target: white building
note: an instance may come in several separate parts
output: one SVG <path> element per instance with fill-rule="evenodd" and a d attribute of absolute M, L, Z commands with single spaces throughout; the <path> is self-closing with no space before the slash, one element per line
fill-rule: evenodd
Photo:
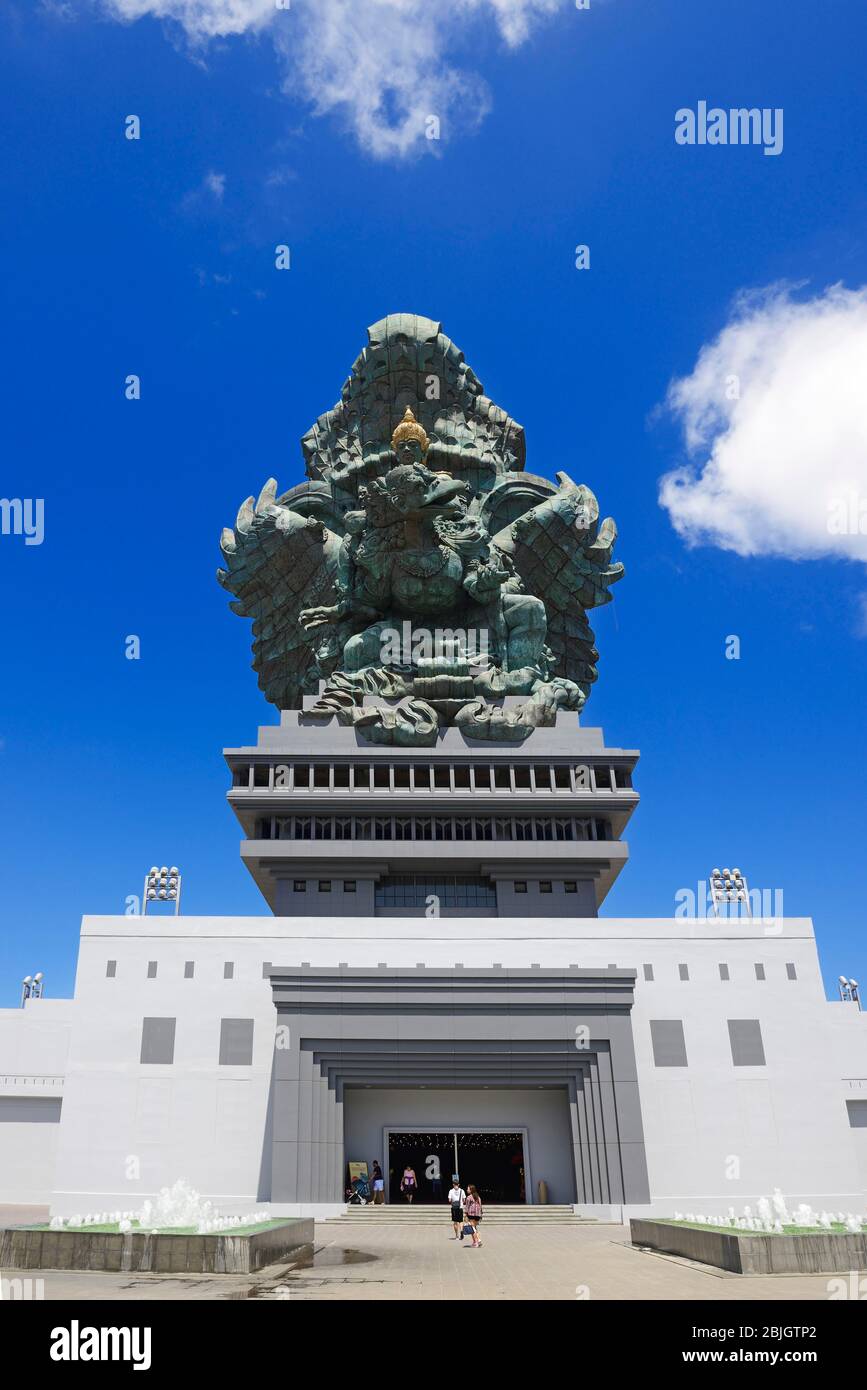
<path fill-rule="evenodd" d="M 638 799 L 631 780 L 638 753 L 605 747 L 601 734 L 569 714 L 516 747 L 471 742 L 449 729 L 432 750 L 367 746 L 352 730 L 319 725 L 292 711 L 250 747 L 228 750 L 231 804 L 243 827 L 242 855 L 274 914 L 251 918 L 164 916 L 84 917 L 73 1001 L 39 1000 L 0 1013 L 0 1202 L 49 1203 L 56 1214 L 134 1206 L 182 1176 L 228 1211 L 268 1201 L 278 1213 L 326 1214 L 342 1209 L 349 1161 L 381 1161 L 393 1202 L 407 1162 L 418 1173 L 420 1201 L 443 1196 L 454 1165 L 492 1201 L 548 1200 L 600 1215 L 738 1210 L 779 1186 L 790 1201 L 861 1212 L 867 1205 L 867 1024 L 856 1003 L 826 1002 L 810 919 L 617 919 L 595 914 L 629 852 L 621 834 Z"/>

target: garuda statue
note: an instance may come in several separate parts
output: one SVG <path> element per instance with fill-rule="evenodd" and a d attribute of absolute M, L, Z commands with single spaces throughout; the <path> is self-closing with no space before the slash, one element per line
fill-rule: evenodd
<path fill-rule="evenodd" d="M 218 581 L 234 595 L 232 610 L 253 620 L 254 664 L 262 691 L 280 709 L 303 708 L 305 718 L 351 724 L 373 742 L 431 746 L 443 726 L 456 725 L 470 738 L 521 741 L 534 727 L 553 723 L 558 708 L 580 710 L 595 679 L 598 654 L 585 612 L 610 600 L 609 586 L 622 577 L 624 567 L 611 558 L 617 531 L 611 518 L 600 521 L 595 495 L 560 472 L 556 484 L 525 471 L 524 430 L 489 399 L 461 353 L 432 319 L 398 313 L 375 324 L 335 407 L 320 417 L 302 440 L 308 480 L 278 497 L 274 479 L 241 506 L 234 529 L 223 530 L 222 548 L 227 568 L 218 570 Z"/>

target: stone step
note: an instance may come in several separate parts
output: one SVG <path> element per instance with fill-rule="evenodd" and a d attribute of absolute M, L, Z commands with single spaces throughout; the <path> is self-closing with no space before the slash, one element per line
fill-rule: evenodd
<path fill-rule="evenodd" d="M 542 1213 L 573 1214 L 574 1210 L 570 1204 L 513 1204 L 488 1202 L 486 1209 L 491 1212 L 510 1213 Z M 444 1201 L 437 1203 L 416 1203 L 410 1204 L 400 1201 L 378 1205 L 380 1211 L 411 1213 L 439 1213 L 448 1208 L 448 1203 Z M 362 1211 L 367 1209 L 354 1205 L 346 1207 L 348 1211 Z"/>
<path fill-rule="evenodd" d="M 369 1203 L 364 1206 L 353 1204 L 347 1207 L 347 1212 L 361 1213 L 369 1209 L 396 1214 L 416 1215 L 418 1214 L 436 1216 L 449 1209 L 447 1204 L 437 1205 L 420 1205 L 375 1204 Z M 511 1208 L 488 1203 L 484 1208 L 491 1213 L 514 1215 L 553 1215 L 574 1214 L 571 1207 L 532 1206 Z"/>
<path fill-rule="evenodd" d="M 588 1219 L 576 1215 L 525 1220 L 520 1218 L 499 1216 L 492 1216 L 486 1213 L 484 1219 L 487 1224 L 506 1224 L 531 1226 L 573 1224 L 588 1224 Z M 376 1218 L 377 1224 L 385 1224 L 442 1225 L 444 1217 L 436 1220 L 420 1219 L 416 1217 L 398 1219 L 385 1217 Z M 326 1223 L 333 1222 L 363 1224 L 363 1218 L 348 1215 L 344 1216 L 326 1218 Z M 375 1218 L 371 1217 L 367 1224 L 370 1225 Z M 447 1215 L 444 1221 L 448 1222 Z"/>
<path fill-rule="evenodd" d="M 373 1222 L 395 1224 L 428 1224 L 437 1225 L 448 1222 L 448 1211 L 441 1206 L 383 1206 L 349 1207 L 340 1216 L 328 1218 L 328 1222 Z M 498 1206 L 488 1206 L 484 1212 L 483 1220 L 488 1223 L 503 1224 L 586 1224 L 592 1219 L 579 1216 L 568 1206 Z"/>
<path fill-rule="evenodd" d="M 484 1219 L 484 1225 L 506 1225 L 531 1228 L 573 1226 L 594 1223 L 578 1216 L 574 1216 L 534 1221 L 524 1221 L 505 1217 L 491 1218 L 486 1215 Z M 381 1226 L 385 1225 L 402 1226 L 411 1225 L 421 1227 L 437 1227 L 448 1224 L 448 1220 L 435 1222 L 413 1219 L 399 1221 L 383 1218 L 376 1220 L 376 1225 Z M 374 1218 L 365 1224 L 356 1218 L 342 1217 L 330 1217 L 322 1224 L 363 1225 L 370 1227 L 374 1222 Z"/>

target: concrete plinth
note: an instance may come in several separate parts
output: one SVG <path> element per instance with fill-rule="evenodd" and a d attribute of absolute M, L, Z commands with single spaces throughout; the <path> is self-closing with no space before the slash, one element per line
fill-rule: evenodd
<path fill-rule="evenodd" d="M 632 1245 L 647 1247 L 745 1275 L 832 1273 L 867 1270 L 867 1233 L 837 1233 L 829 1232 L 799 1235 L 778 1235 L 703 1229 L 658 1221 L 633 1219 L 629 1222 Z"/>
<path fill-rule="evenodd" d="M 254 1272 L 286 1258 L 303 1246 L 312 1245 L 314 1229 L 313 1219 L 291 1219 L 250 1234 L 153 1234 L 146 1232 L 108 1233 L 83 1230 L 40 1230 L 17 1228 L 0 1230 L 0 1269 L 50 1269 L 129 1272 L 238 1274 Z"/>

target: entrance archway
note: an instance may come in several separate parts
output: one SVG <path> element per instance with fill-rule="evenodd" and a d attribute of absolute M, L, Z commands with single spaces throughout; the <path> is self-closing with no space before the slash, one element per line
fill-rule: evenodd
<path fill-rule="evenodd" d="M 385 1129 L 408 1131 L 410 1114 L 421 1132 L 445 1132 L 458 1121 L 451 1095 L 559 1091 L 565 1105 L 563 1138 L 552 1148 L 544 1125 L 533 1127 L 533 1155 L 524 1144 L 526 1197 L 533 1203 L 537 1176 L 550 1187 L 552 1167 L 562 1170 L 553 1187 L 560 1200 L 598 1206 L 647 1203 L 649 1190 L 631 1019 L 635 971 L 616 968 L 511 968 L 341 967 L 271 967 L 269 971 L 282 1044 L 274 1049 L 270 1189 L 273 1203 L 334 1204 L 344 1199 L 346 1162 L 387 1156 Z M 394 1090 L 417 1094 L 428 1102 L 440 1092 L 440 1105 L 404 1106 L 406 1118 L 370 1115 L 345 1145 L 345 1106 L 351 1094 Z M 489 1132 L 518 1132 L 512 1119 L 475 1106 L 470 1115 L 490 1114 Z M 461 1132 L 473 1133 L 473 1125 L 464 1121 Z"/>

